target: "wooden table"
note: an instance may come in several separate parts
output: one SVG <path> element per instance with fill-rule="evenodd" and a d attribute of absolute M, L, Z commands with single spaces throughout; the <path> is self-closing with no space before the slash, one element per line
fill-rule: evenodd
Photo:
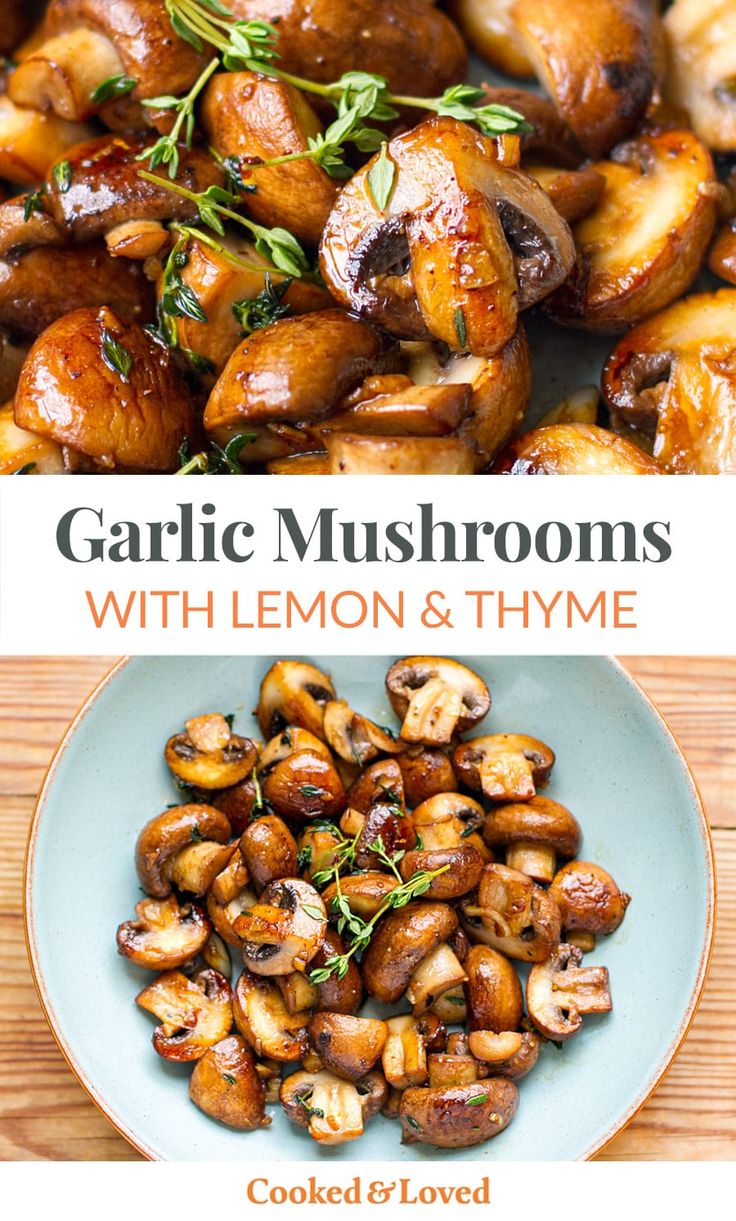
<path fill-rule="evenodd" d="M 0 1159 L 133 1160 L 138 1157 L 92 1104 L 63 1061 L 38 1005 L 27 962 L 21 914 L 21 881 L 26 834 L 36 792 L 53 751 L 73 714 L 114 660 L 107 658 L 63 659 L 3 660 L 0 668 L 0 937 Z M 665 713 L 684 747 L 701 788 L 713 829 L 720 888 L 718 931 L 710 976 L 698 1015 L 676 1063 L 645 1108 L 601 1156 L 607 1159 L 733 1159 L 736 1155 L 736 1054 L 733 1036 L 733 1017 L 736 1001 L 736 817 L 732 798 L 736 788 L 736 659 L 639 658 L 624 661 Z"/>

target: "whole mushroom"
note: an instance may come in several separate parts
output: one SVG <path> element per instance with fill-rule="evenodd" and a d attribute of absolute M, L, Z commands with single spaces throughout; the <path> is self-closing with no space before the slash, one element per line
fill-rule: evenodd
<path fill-rule="evenodd" d="M 603 967 L 581 967 L 582 953 L 578 947 L 562 942 L 546 962 L 537 964 L 532 968 L 527 981 L 526 995 L 529 1017 L 539 1031 L 551 1040 L 564 1041 L 573 1036 L 581 1028 L 584 1014 L 609 1012 L 612 1007 L 607 969 Z"/>
<path fill-rule="evenodd" d="M 591 862 L 577 860 L 566 863 L 556 874 L 549 889 L 549 895 L 557 904 L 565 931 L 607 935 L 615 931 L 623 921 L 630 899 L 629 895 L 621 891 L 612 876 L 603 867 Z"/>
<path fill-rule="evenodd" d="M 266 887 L 257 903 L 235 921 L 235 930 L 243 939 L 243 955 L 246 966 L 255 974 L 268 976 L 283 975 L 295 970 L 303 971 L 314 957 L 323 942 L 327 920 L 325 906 L 318 892 L 309 884 L 297 878 L 275 880 Z"/>
<path fill-rule="evenodd" d="M 136 998 L 136 1003 L 159 1019 L 161 1024 L 154 1030 L 153 1045 L 157 1053 L 165 1059 L 184 1062 L 200 1059 L 207 1050 L 229 1034 L 233 1023 L 232 994 L 227 980 L 216 971 L 205 969 L 191 979 L 177 971 L 167 971 L 141 991 Z"/>
<path fill-rule="evenodd" d="M 399 1116 L 402 1126 L 404 1143 L 426 1143 L 439 1148 L 467 1148 L 483 1143 L 502 1132 L 513 1119 L 518 1107 L 518 1090 L 512 1081 L 501 1078 L 489 1078 L 478 1083 L 452 1087 L 430 1088 L 409 1088 L 403 1093 L 399 1109 Z"/>
<path fill-rule="evenodd" d="M 257 751 L 253 742 L 233 733 L 228 718 L 216 713 L 195 717 L 186 722 L 185 732 L 173 735 L 166 744 L 165 760 L 176 779 L 184 784 L 207 790 L 222 789 L 238 784 L 252 773 L 257 759 Z"/>
<path fill-rule="evenodd" d="M 174 895 L 164 899 L 145 898 L 136 904 L 136 919 L 122 923 L 117 930 L 118 952 L 138 966 L 159 971 L 174 969 L 195 958 L 204 948 L 211 934 L 211 923 L 200 908 L 190 904 L 181 905 Z"/>
<path fill-rule="evenodd" d="M 520 734 L 496 734 L 473 739 L 459 744 L 453 754 L 453 766 L 460 780 L 471 789 L 481 789 L 485 796 L 494 801 L 524 801 L 535 796 L 537 787 L 546 786 L 556 757 L 549 746 L 537 739 Z"/>
<path fill-rule="evenodd" d="M 189 1094 L 192 1101 L 206 1114 L 233 1128 L 248 1132 L 269 1125 L 271 1121 L 265 1114 L 265 1089 L 252 1053 L 239 1035 L 230 1035 L 206 1051 L 196 1064 L 189 1083 Z"/>
<path fill-rule="evenodd" d="M 136 868 L 141 885 L 151 897 L 163 899 L 172 893 L 173 874 L 182 852 L 192 871 L 198 871 L 198 867 L 192 865 L 192 848 L 195 860 L 206 861 L 206 875 L 201 893 L 205 893 L 232 855 L 232 849 L 228 844 L 230 836 L 230 825 L 225 815 L 213 807 L 201 804 L 187 804 L 168 809 L 148 822 L 141 831 L 136 844 Z"/>
<path fill-rule="evenodd" d="M 528 801 L 501 805 L 487 816 L 483 831 L 484 838 L 491 847 L 506 847 L 506 864 L 510 868 L 519 870 L 538 882 L 550 883 L 554 876 L 557 855 L 567 859 L 576 855 L 580 844 L 581 833 L 579 825 L 569 810 L 560 803 L 545 797 L 537 796 Z"/>
<path fill-rule="evenodd" d="M 400 737 L 405 742 L 434 746 L 449 744 L 456 733 L 468 730 L 486 715 L 490 706 L 490 694 L 484 681 L 469 669 L 457 662 L 444 658 L 413 656 L 396 661 L 387 673 L 386 686 L 392 707 L 402 722 Z"/>

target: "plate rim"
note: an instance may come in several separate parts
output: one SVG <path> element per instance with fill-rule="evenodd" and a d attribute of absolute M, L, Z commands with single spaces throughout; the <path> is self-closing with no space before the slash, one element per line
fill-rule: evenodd
<path fill-rule="evenodd" d="M 34 986 L 47 1024 L 64 1059 L 78 1082 L 92 1102 L 123 1139 L 147 1161 L 155 1162 L 168 1160 L 136 1134 L 116 1112 L 99 1088 L 87 1077 L 62 1031 L 47 990 L 36 939 L 33 912 L 33 880 L 36 848 L 42 816 L 59 766 L 77 730 L 100 696 L 121 671 L 143 657 L 128 655 L 120 658 L 91 690 L 67 727 L 52 756 L 35 800 L 27 837 L 23 868 L 22 908 L 25 943 Z M 670 1071 L 690 1030 L 702 999 L 712 959 L 717 913 L 718 889 L 712 833 L 700 788 L 676 733 L 654 700 L 617 657 L 609 654 L 593 654 L 607 662 L 644 700 L 663 730 L 684 773 L 694 799 L 705 860 L 707 883 L 705 939 L 700 949 L 696 978 L 688 1003 L 672 1040 L 656 1069 L 621 1116 L 573 1161 L 589 1161 L 602 1152 L 635 1118 Z"/>

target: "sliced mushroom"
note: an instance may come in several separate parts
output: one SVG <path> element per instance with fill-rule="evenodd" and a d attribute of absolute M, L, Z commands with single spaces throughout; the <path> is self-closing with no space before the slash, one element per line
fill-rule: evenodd
<path fill-rule="evenodd" d="M 716 221 L 718 189 L 711 157 L 704 145 L 690 131 L 672 129 L 646 134 L 616 148 L 608 161 L 595 162 L 592 168 L 605 178 L 605 188 L 595 209 L 574 227 L 574 236 L 579 255 L 578 267 L 567 282 L 545 305 L 556 322 L 591 330 L 615 331 L 626 328 L 676 300 L 694 281 L 711 239 Z"/>
<path fill-rule="evenodd" d="M 475 833 L 484 825 L 485 809 L 474 799 L 455 792 L 437 794 L 421 803 L 413 812 L 412 819 L 423 850 L 432 852 L 460 847 L 463 842 L 477 847 L 480 837 Z"/>
<path fill-rule="evenodd" d="M 495 734 L 460 743 L 453 753 L 453 764 L 459 778 L 471 789 L 481 789 L 485 796 L 494 801 L 523 801 L 535 796 L 537 787 L 544 787 L 548 781 L 556 757 L 549 746 L 535 738 L 517 734 Z"/>
<path fill-rule="evenodd" d="M 574 133 L 583 149 L 591 156 L 601 156 L 636 127 L 645 114 L 657 80 L 659 39 L 658 18 L 653 5 L 635 0 L 600 0 L 593 6 L 586 0 L 515 0 L 513 13 L 524 50 L 538 77 Z"/>
<path fill-rule="evenodd" d="M 324 940 L 327 917 L 324 904 L 318 892 L 309 884 L 297 878 L 275 880 L 264 890 L 258 903 L 235 921 L 235 930 L 243 939 L 243 955 L 246 966 L 257 975 L 283 975 L 295 970 L 303 970 L 314 957 Z"/>
<path fill-rule="evenodd" d="M 458 923 L 457 915 L 449 905 L 436 902 L 412 902 L 400 909 L 390 912 L 379 924 L 363 957 L 362 964 L 363 980 L 368 993 L 387 1004 L 396 1003 L 406 990 L 413 975 L 428 956 L 454 933 Z"/>
<path fill-rule="evenodd" d="M 509 444 L 500 454 L 493 468 L 493 473 L 504 475 L 656 475 L 664 473 L 660 465 L 630 441 L 603 428 L 587 424 L 565 423 L 537 429 L 528 432 Z"/>
<path fill-rule="evenodd" d="M 448 1025 L 465 1021 L 467 1014 L 466 1000 L 463 988 L 459 987 L 450 988 L 435 1000 L 430 1011 Z"/>
<path fill-rule="evenodd" d="M 8 97 L 0 95 L 0 177 L 30 188 L 44 179 L 52 164 L 61 158 L 64 152 L 88 137 L 90 132 L 85 126 L 66 122 L 53 115 L 15 106 Z"/>
<path fill-rule="evenodd" d="M 248 873 L 240 852 L 236 850 L 225 868 L 213 881 L 207 897 L 207 910 L 215 929 L 227 944 L 238 947 L 242 947 L 242 939 L 235 930 L 235 922 L 240 916 L 257 902 L 255 891 L 250 888 Z"/>
<path fill-rule="evenodd" d="M 460 33 L 446 15 L 422 0 L 352 0 L 349 5 L 336 8 L 334 0 L 311 0 L 307 19 L 302 0 L 278 0 L 278 5 L 265 10 L 262 0 L 232 0 L 230 7 L 237 17 L 247 20 L 277 19 L 279 34 L 279 66 L 287 71 L 326 84 L 333 82 L 347 72 L 378 74 L 386 79 L 392 92 L 432 97 L 464 78 L 467 65 L 467 52 Z"/>
<path fill-rule="evenodd" d="M 201 897 L 207 893 L 215 879 L 227 865 L 237 848 L 232 845 L 206 841 L 187 844 L 171 858 L 167 874 L 172 884 L 180 890 L 192 895 Z"/>
<path fill-rule="evenodd" d="M 394 875 L 372 870 L 368 870 L 355 875 L 342 878 L 340 882 L 340 892 L 352 912 L 366 921 L 376 914 L 388 896 L 399 884 Z M 323 893 L 322 898 L 329 913 L 333 914 L 333 903 L 337 895 L 337 886 L 333 883 L 328 886 Z"/>
<path fill-rule="evenodd" d="M 308 1033 L 309 1012 L 305 1010 L 290 1012 L 275 981 L 253 974 L 246 968 L 237 981 L 233 999 L 233 1009 L 235 1024 L 241 1034 L 259 1057 L 266 1057 L 279 1063 L 299 1060 L 305 1055 L 309 1045 Z"/>
<path fill-rule="evenodd" d="M 233 1128 L 250 1131 L 269 1125 L 271 1121 L 265 1115 L 266 1098 L 264 1084 L 258 1073 L 253 1055 L 242 1038 L 236 1035 L 231 1035 L 209 1048 L 197 1063 L 190 1079 L 189 1094 L 193 1102 L 206 1114 Z"/>
<path fill-rule="evenodd" d="M 50 109 L 63 118 L 77 120 L 88 118 L 103 107 L 105 101 L 94 98 L 98 88 L 111 78 L 127 76 L 137 83 L 131 95 L 136 100 L 150 98 L 167 91 L 175 95 L 186 94 L 206 62 L 187 41 L 173 36 L 167 9 L 156 0 L 119 0 L 113 5 L 107 0 L 51 0 L 40 30 L 9 81 L 9 94 L 17 104 L 40 110 Z"/>
<path fill-rule="evenodd" d="M 201 908 L 188 904 L 182 906 L 173 895 L 165 899 L 145 899 L 136 904 L 136 919 L 121 924 L 117 931 L 118 952 L 139 966 L 159 971 L 176 968 L 193 959 L 204 947 L 210 935 L 211 925 Z"/>
<path fill-rule="evenodd" d="M 232 994 L 228 981 L 216 971 L 208 969 L 198 973 L 192 980 L 178 971 L 167 971 L 142 990 L 136 998 L 136 1003 L 157 1017 L 161 1023 L 154 1031 L 153 1046 L 157 1053 L 165 1059 L 186 1062 L 200 1059 L 207 1050 L 229 1034 L 233 1023 Z"/>
<path fill-rule="evenodd" d="M 96 469 L 167 473 L 178 468 L 180 447 L 194 432 L 194 406 L 187 387 L 176 369 L 171 351 L 142 327 L 104 307 L 99 310 L 82 308 L 59 319 L 43 333 L 33 346 L 22 371 L 15 400 L 16 424 L 86 456 Z"/>
<path fill-rule="evenodd" d="M 527 54 L 513 14 L 515 0 L 454 0 L 452 12 L 471 47 L 481 56 L 501 72 L 513 76 L 528 77 L 535 73 Z"/>
<path fill-rule="evenodd" d="M 605 187 L 605 178 L 594 169 L 586 168 L 573 170 L 533 164 L 525 166 L 526 171 L 545 189 L 563 219 L 572 225 L 580 221 L 592 211 L 598 202 Z"/>
<path fill-rule="evenodd" d="M 402 361 L 396 343 L 369 323 L 332 308 L 312 315 L 279 320 L 247 337 L 232 354 L 208 401 L 204 419 L 208 436 L 221 443 L 244 431 L 255 434 L 256 440 L 248 446 L 247 461 L 259 462 L 315 447 L 307 431 L 296 426 L 309 426 L 329 415 L 347 393 L 351 392 L 370 375 L 398 370 Z M 298 672 L 301 663 L 281 662 L 274 668 L 289 667 Z M 321 685 L 335 698 L 329 680 Z M 269 675 L 263 682 L 275 687 L 275 680 Z M 287 719 L 302 723 L 297 715 L 287 715 Z M 265 734 L 275 732 L 279 725 L 270 730 L 261 724 Z"/>
<path fill-rule="evenodd" d="M 581 1028 L 583 1014 L 609 1012 L 612 1007 L 606 967 L 581 968 L 582 952 L 576 947 L 563 942 L 546 962 L 534 965 L 528 977 L 526 993 L 529 1016 L 537 1029 L 550 1040 L 566 1041 Z"/>
<path fill-rule="evenodd" d="M 215 249 L 191 234 L 177 257 L 182 282 L 196 297 L 206 321 L 188 317 L 174 319 L 180 347 L 197 353 L 213 364 L 218 376 L 244 336 L 237 307 L 253 300 L 266 290 L 268 272 L 272 289 L 280 294 L 282 308 L 292 314 L 303 314 L 332 307 L 334 303 L 326 290 L 308 280 L 295 278 L 287 287 L 285 274 L 273 274 L 268 258 L 258 252 L 253 244 L 229 233 L 219 240 L 219 248 Z M 164 276 L 159 279 L 159 297 L 164 292 Z"/>
<path fill-rule="evenodd" d="M 240 782 L 251 773 L 256 763 L 257 751 L 253 742 L 234 734 L 227 718 L 217 713 L 195 717 L 186 722 L 185 732 L 174 735 L 168 740 L 165 751 L 165 761 L 177 779 L 187 784 L 206 790 L 227 788 Z"/>
<path fill-rule="evenodd" d="M 451 761 L 441 748 L 419 747 L 411 747 L 399 757 L 398 762 L 407 801 L 410 807 L 416 807 L 429 798 L 442 793 L 456 791 L 457 783 Z"/>
<path fill-rule="evenodd" d="M 694 131 L 713 150 L 726 153 L 736 151 L 736 106 L 734 102 L 734 82 L 736 74 L 736 14 L 729 0 L 678 0 L 677 4 L 669 6 L 663 18 L 668 50 L 668 74 L 666 82 L 666 96 L 673 104 L 687 109 Z"/>
<path fill-rule="evenodd" d="M 518 1106 L 518 1091 L 512 1081 L 496 1078 L 490 1078 L 476 1084 L 435 1089 L 427 1088 L 409 1088 L 403 1093 L 399 1114 L 402 1125 L 404 1143 L 425 1143 L 441 1148 L 462 1148 L 476 1146 L 499 1134 L 512 1121 Z"/>
<path fill-rule="evenodd" d="M 477 456 L 476 469 L 482 469 L 521 426 L 530 399 L 532 377 L 531 356 L 524 328 L 519 324 L 515 334 L 495 357 L 480 357 L 467 352 L 448 353 L 433 344 L 419 342 L 402 344 L 402 349 L 408 360 L 408 373 L 419 386 L 452 387 L 470 385 L 471 394 L 468 409 L 457 428 L 458 438 L 473 448 Z"/>
<path fill-rule="evenodd" d="M 312 1010 L 317 1008 L 319 1004 L 319 993 L 317 987 L 311 983 L 307 975 L 297 970 L 287 975 L 275 977 L 275 981 L 280 991 L 287 1009 L 291 1015 L 302 1010 Z"/>
<path fill-rule="evenodd" d="M 186 804 L 165 811 L 148 822 L 139 835 L 136 847 L 136 867 L 141 884 L 147 893 L 156 898 L 166 898 L 172 891 L 172 869 L 179 854 L 194 845 L 213 842 L 218 846 L 227 845 L 230 835 L 230 825 L 224 814 L 210 806 L 198 804 Z"/>
<path fill-rule="evenodd" d="M 269 227 L 282 226 L 304 242 L 318 244 L 338 190 L 338 183 L 313 159 L 304 159 L 262 168 L 257 163 L 308 151 L 310 139 L 318 139 L 323 132 L 322 124 L 303 94 L 286 82 L 253 72 L 231 72 L 218 75 L 209 83 L 202 104 L 202 124 L 210 143 L 222 158 L 233 158 L 240 164 L 241 174 L 247 186 L 256 188 L 244 200 L 247 211 L 259 222 Z"/>
<path fill-rule="evenodd" d="M 282 819 L 274 815 L 265 815 L 252 822 L 246 829 L 240 841 L 240 849 L 251 879 L 257 891 L 261 891 L 272 881 L 293 876 L 297 873 L 297 845 L 295 839 Z"/>
<path fill-rule="evenodd" d="M 40 437 L 36 434 L 19 429 L 15 423 L 13 405 L 12 401 L 0 408 L 0 475 L 11 475 L 23 470 L 27 474 L 66 474 L 65 456 L 61 447 L 54 442 Z"/>
<path fill-rule="evenodd" d="M 467 900 L 460 906 L 464 928 L 473 941 L 487 945 L 513 959 L 529 962 L 540 962 L 546 960 L 560 939 L 561 923 L 560 911 L 552 894 L 537 886 L 527 874 L 500 864 L 489 864 L 484 868 L 476 898 Z"/>
<path fill-rule="evenodd" d="M 502 805 L 488 815 L 483 831 L 484 838 L 491 847 L 506 847 L 506 864 L 510 868 L 519 870 L 539 882 L 551 882 L 555 872 L 555 860 L 557 855 L 567 858 L 575 856 L 579 847 L 581 835 L 579 824 L 569 810 L 560 803 L 538 795 L 527 802 Z"/>
<path fill-rule="evenodd" d="M 321 1145 L 338 1145 L 358 1138 L 364 1132 L 364 1122 L 379 1110 L 387 1097 L 387 1086 L 379 1074 L 373 1073 L 355 1083 L 344 1080 L 323 1069 L 315 1074 L 304 1071 L 295 1073 L 285 1079 L 281 1086 L 280 1099 L 287 1117 L 300 1127 L 307 1128 L 311 1137 Z"/>
<path fill-rule="evenodd" d="M 51 171 L 46 187 L 44 207 L 60 228 L 76 242 L 86 242 L 103 236 L 122 224 L 134 221 L 194 221 L 198 214 L 196 205 L 165 186 L 150 182 L 140 176 L 142 152 L 150 142 L 143 137 L 108 135 L 84 143 L 66 151 L 64 157 L 66 173 L 63 178 Z M 190 191 L 203 192 L 212 186 L 223 186 L 224 176 L 217 164 L 204 150 L 181 147 L 180 166 L 176 180 Z"/>
<path fill-rule="evenodd" d="M 432 1008 L 436 1000 L 446 992 L 455 990 L 466 981 L 467 977 L 463 966 L 449 945 L 444 943 L 439 945 L 422 960 L 412 975 L 406 989 L 406 998 L 412 1006 L 413 1014 L 421 1014 Z"/>
<path fill-rule="evenodd" d="M 476 888 L 480 879 L 484 864 L 484 860 L 477 848 L 471 844 L 464 843 L 455 847 L 426 850 L 409 850 L 400 862 L 399 867 L 403 879 L 407 881 L 419 871 L 433 872 L 444 869 L 446 871 L 433 878 L 425 894 L 425 898 L 447 901 L 459 898 Z"/>
<path fill-rule="evenodd" d="M 257 769 L 261 777 L 268 773 L 276 764 L 288 758 L 296 752 L 307 751 L 315 752 L 328 760 L 332 760 L 331 751 L 324 741 L 308 730 L 297 725 L 287 725 L 270 739 L 260 754 Z"/>
<path fill-rule="evenodd" d="M 313 1047 L 325 1068 L 339 1077 L 355 1082 L 375 1067 L 380 1058 L 388 1036 L 388 1026 L 384 1021 L 331 1012 L 321 1012 L 312 1016 L 309 1025 L 309 1032 Z"/>
<path fill-rule="evenodd" d="M 476 1083 L 480 1078 L 482 1071 L 479 1067 L 479 1063 L 471 1054 L 447 1053 L 433 1053 L 428 1058 L 428 1084 L 430 1089 L 441 1089 L 458 1086 L 463 1086 Z"/>
<path fill-rule="evenodd" d="M 386 686 L 393 709 L 403 721 L 400 736 L 404 741 L 432 746 L 449 744 L 456 733 L 466 731 L 485 716 L 490 706 L 490 696 L 487 686 L 480 677 L 458 662 L 443 658 L 417 656 L 405 658 L 394 663 L 386 675 Z"/>
<path fill-rule="evenodd" d="M 335 818 L 345 809 L 346 795 L 343 783 L 332 761 L 321 752 L 309 749 L 294 752 L 271 768 L 263 780 L 263 798 L 278 813 L 286 818 L 301 820 Z"/>
<path fill-rule="evenodd" d="M 444 1045 L 445 1033 L 443 1024 L 432 1013 L 421 1016 L 405 1015 L 391 1017 L 386 1021 L 387 1037 L 382 1055 L 382 1064 L 384 1076 L 392 1088 L 403 1090 L 409 1086 L 422 1084 L 428 1080 L 428 1049 L 439 1049 Z"/>
<path fill-rule="evenodd" d="M 605 364 L 602 386 L 615 420 L 635 427 L 654 437 L 653 455 L 658 468 L 677 474 L 736 473 L 736 364 L 733 357 L 733 336 L 736 323 L 736 289 L 725 288 L 714 293 L 692 295 L 630 331 L 619 343 Z"/>
<path fill-rule="evenodd" d="M 518 310 L 535 304 L 565 280 L 575 259 L 571 233 L 544 191 L 527 175 L 500 163 L 497 145 L 457 119 L 446 117 L 429 120 L 389 142 L 387 155 L 395 167 L 393 190 L 384 210 L 378 208 L 367 185 L 376 161 L 359 170 L 341 192 L 327 224 L 319 252 L 323 278 L 338 301 L 404 339 L 439 339 L 454 351 L 468 350 L 478 356 L 495 357 L 516 333 Z"/>
<path fill-rule="evenodd" d="M 202 949 L 202 958 L 205 964 L 218 972 L 230 981 L 232 973 L 232 965 L 229 950 L 224 940 L 218 933 L 213 931 L 208 938 Z"/>
<path fill-rule="evenodd" d="M 549 894 L 558 906 L 566 932 L 583 932 L 606 935 L 615 931 L 623 920 L 631 896 L 621 891 L 611 875 L 599 865 L 585 861 L 576 860 L 570 862 L 557 872 L 550 887 Z"/>
<path fill-rule="evenodd" d="M 404 744 L 396 738 L 392 731 L 377 725 L 366 717 L 354 712 L 345 700 L 332 700 L 325 703 L 323 730 L 328 743 L 334 752 L 342 759 L 362 767 L 380 754 L 400 754 L 405 748 Z"/>
<path fill-rule="evenodd" d="M 323 738 L 324 707 L 329 700 L 337 697 L 330 677 L 316 667 L 304 662 L 292 661 L 278 661 L 270 668 L 261 683 L 258 707 L 258 720 L 265 737 L 270 739 L 292 724 L 305 728 L 319 738 Z"/>
<path fill-rule="evenodd" d="M 468 443 L 456 437 L 381 437 L 339 432 L 333 432 L 324 437 L 330 464 L 330 475 L 466 475 L 476 473 L 477 455 Z"/>
<path fill-rule="evenodd" d="M 523 1013 L 522 989 L 514 967 L 503 955 L 487 946 L 475 945 L 470 950 L 463 965 L 467 975 L 465 989 L 468 1011 L 468 1030 L 480 1030 L 498 1033 L 515 1030 L 519 1027 Z"/>
<path fill-rule="evenodd" d="M 469 1049 L 476 1058 L 484 1062 L 493 1064 L 502 1063 L 511 1059 L 519 1053 L 522 1047 L 522 1034 L 516 1031 L 510 1031 L 496 1032 L 484 1030 L 474 1030 L 468 1036 Z"/>

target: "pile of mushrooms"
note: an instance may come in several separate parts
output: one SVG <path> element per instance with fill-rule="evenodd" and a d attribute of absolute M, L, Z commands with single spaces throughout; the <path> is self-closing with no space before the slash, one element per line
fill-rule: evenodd
<path fill-rule="evenodd" d="M 736 298 L 736 16 L 729 0 L 631 0 L 453 0 L 443 8 L 421 0 L 232 0 L 224 7 L 199 0 L 6 0 L 0 34 L 0 473 L 377 474 L 736 473 L 736 380 L 729 326 Z M 529 424 L 532 374 L 545 374 L 521 316 L 544 315 L 550 325 L 612 335 L 612 352 L 598 387 L 569 384 L 561 403 Z M 476 81 L 488 65 L 510 82 L 467 89 L 470 50 Z M 695 340 L 673 350 L 669 337 L 687 315 Z M 356 136 L 347 120 L 353 102 L 363 107 Z M 611 384 L 610 368 L 621 370 L 626 389 Z"/>
<path fill-rule="evenodd" d="M 546 1042 L 563 1043 L 578 1033 L 585 1019 L 612 1009 L 607 968 L 587 963 L 600 937 L 616 932 L 630 901 L 603 866 L 580 858 L 581 829 L 570 809 L 546 794 L 556 758 L 549 744 L 520 733 L 482 731 L 492 698 L 483 679 L 453 659 L 418 656 L 397 660 L 386 673 L 386 692 L 398 729 L 381 726 L 338 696 L 331 677 L 307 661 L 279 660 L 263 677 L 256 712 L 263 741 L 234 733 L 232 715 L 197 714 L 166 742 L 164 757 L 183 804 L 171 805 L 144 825 L 136 845 L 136 870 L 144 896 L 117 932 L 117 952 L 137 967 L 156 974 L 135 1000 L 157 1020 L 152 1048 L 162 1059 L 193 1064 L 189 1095 L 204 1114 L 243 1132 L 270 1125 L 272 1103 L 322 1147 L 356 1140 L 377 1113 L 400 1122 L 403 1142 L 462 1149 L 488 1141 L 511 1124 L 519 1104 L 518 1084 L 534 1067 Z"/>

